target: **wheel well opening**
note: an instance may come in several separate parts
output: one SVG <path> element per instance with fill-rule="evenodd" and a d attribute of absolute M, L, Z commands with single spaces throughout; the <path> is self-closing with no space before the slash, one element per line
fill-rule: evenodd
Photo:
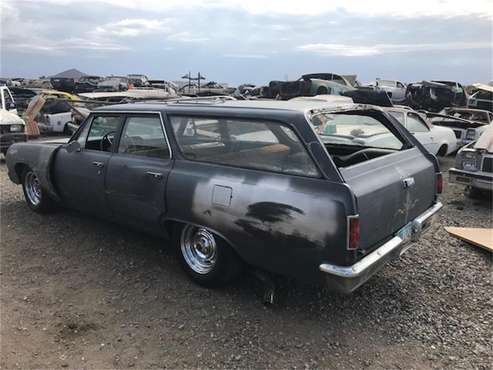
<path fill-rule="evenodd" d="M 171 220 L 165 220 L 163 223 L 164 229 L 166 233 L 168 238 L 171 239 L 172 237 L 173 231 L 176 225 L 183 225 L 183 223 L 177 221 Z"/>
<path fill-rule="evenodd" d="M 439 148 L 438 154 L 437 152 L 438 156 L 445 156 L 447 152 L 448 147 L 446 146 L 448 145 L 444 144 Z"/>
<path fill-rule="evenodd" d="M 19 180 L 20 181 L 22 181 L 22 175 L 25 170 L 29 168 L 29 166 L 23 163 L 17 163 L 14 168 L 16 173 Z"/>

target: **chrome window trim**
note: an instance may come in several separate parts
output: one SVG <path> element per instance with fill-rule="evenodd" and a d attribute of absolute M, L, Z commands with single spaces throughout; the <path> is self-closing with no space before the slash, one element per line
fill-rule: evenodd
<path fill-rule="evenodd" d="M 281 120 L 257 119 L 239 117 L 235 117 L 223 115 L 198 114 L 190 115 L 187 113 L 174 113 L 169 115 L 170 122 L 173 134 L 178 147 L 178 149 L 185 160 L 199 163 L 203 163 L 242 169 L 267 172 L 282 175 L 302 177 L 313 179 L 327 179 L 327 177 L 309 148 L 309 145 L 303 139 L 297 128 L 293 125 Z M 176 134 L 171 121 L 172 117 L 183 117 L 205 119 L 218 119 L 223 118 L 235 120 L 239 120 L 243 119 L 250 122 L 271 123 L 286 127 L 294 133 L 299 143 L 305 149 L 305 153 L 307 154 L 318 173 L 318 176 L 311 176 L 273 171 L 259 168 L 234 165 L 212 161 L 207 161 L 187 158 L 183 153 L 181 146 L 176 137 Z"/>
<path fill-rule="evenodd" d="M 126 111 L 120 110 L 122 111 L 116 110 L 118 111 L 108 110 L 98 110 L 96 111 L 91 111 L 91 114 L 94 115 L 99 113 L 108 114 L 118 114 L 122 115 L 129 114 L 143 115 L 141 114 L 149 115 L 147 114 L 155 115 L 159 115 L 160 120 L 162 129 L 165 137 L 166 142 L 168 146 L 170 155 L 169 160 L 173 159 L 173 153 L 172 148 L 170 144 L 168 136 L 164 122 L 162 114 L 162 112 L 158 111 Z M 122 124 L 125 125 L 126 121 Z M 123 126 L 122 129 L 124 128 Z"/>

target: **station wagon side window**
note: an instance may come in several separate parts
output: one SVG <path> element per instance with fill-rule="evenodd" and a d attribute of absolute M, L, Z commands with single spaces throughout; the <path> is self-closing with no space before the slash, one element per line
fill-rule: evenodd
<path fill-rule="evenodd" d="M 425 123 L 421 120 L 417 114 L 413 113 L 408 113 L 407 117 L 406 128 L 407 128 L 409 132 L 413 133 L 420 132 L 425 132 L 429 131 L 429 130 Z"/>
<path fill-rule="evenodd" d="M 244 119 L 171 116 L 170 120 L 179 146 L 185 158 L 192 160 L 270 171 L 288 174 L 312 177 L 320 177 L 317 168 L 296 134 L 292 129 L 279 123 Z"/>
<path fill-rule="evenodd" d="M 121 120 L 121 116 L 111 116 L 105 115 L 97 116 L 97 115 L 93 117 L 85 145 L 85 149 L 92 150 L 111 152 L 115 141 L 116 134 L 119 128 Z"/>
<path fill-rule="evenodd" d="M 119 153 L 155 158 L 160 158 L 165 159 L 170 158 L 170 151 L 162 127 L 160 118 L 157 116 L 131 116 L 133 117 L 128 117 L 123 130 L 118 150 Z"/>

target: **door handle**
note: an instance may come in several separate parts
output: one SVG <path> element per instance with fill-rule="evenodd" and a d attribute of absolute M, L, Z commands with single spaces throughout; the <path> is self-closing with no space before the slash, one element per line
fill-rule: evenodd
<path fill-rule="evenodd" d="M 104 163 L 102 162 L 97 161 L 94 161 L 91 163 L 95 166 L 99 168 L 103 168 L 104 167 Z"/>
<path fill-rule="evenodd" d="M 153 177 L 154 178 L 158 180 L 161 180 L 163 178 L 163 174 L 158 172 L 147 171 L 146 174 Z"/>

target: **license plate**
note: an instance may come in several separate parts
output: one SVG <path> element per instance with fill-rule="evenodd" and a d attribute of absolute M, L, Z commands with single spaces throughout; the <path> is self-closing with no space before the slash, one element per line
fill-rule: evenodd
<path fill-rule="evenodd" d="M 23 129 L 21 128 L 23 127 L 15 125 L 14 127 L 14 125 L 10 127 L 10 131 L 13 132 L 19 132 Z"/>
<path fill-rule="evenodd" d="M 456 180 L 457 182 L 469 184 L 471 181 L 471 179 L 467 177 L 460 176 L 456 176 Z"/>
<path fill-rule="evenodd" d="M 413 233 L 413 229 L 412 224 L 409 224 L 405 226 L 398 232 L 398 236 L 402 239 L 404 243 L 409 241 L 412 239 Z"/>

